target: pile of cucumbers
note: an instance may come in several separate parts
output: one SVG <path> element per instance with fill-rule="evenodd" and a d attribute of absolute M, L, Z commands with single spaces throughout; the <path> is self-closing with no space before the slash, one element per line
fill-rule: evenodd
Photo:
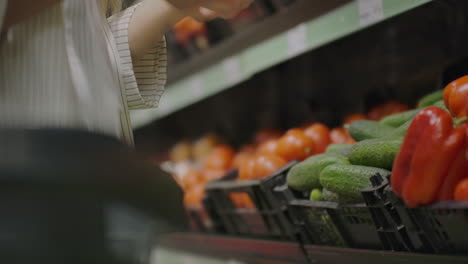
<path fill-rule="evenodd" d="M 340 203 L 355 203 L 364 202 L 360 191 L 371 185 L 369 178 L 377 174 L 386 177 L 390 175 L 394 160 L 400 149 L 404 136 L 414 117 L 424 108 L 432 105 L 444 108 L 441 91 L 437 91 L 426 96 L 419 101 L 417 109 L 412 110 L 388 116 L 379 121 L 361 120 L 353 123 L 347 127 L 349 134 L 358 142 L 354 144 L 333 144 L 328 147 L 325 153 L 313 156 L 298 164 L 291 169 L 287 176 L 287 184 L 292 189 L 303 192 L 310 192 L 310 199 L 318 201 L 328 201 Z"/>

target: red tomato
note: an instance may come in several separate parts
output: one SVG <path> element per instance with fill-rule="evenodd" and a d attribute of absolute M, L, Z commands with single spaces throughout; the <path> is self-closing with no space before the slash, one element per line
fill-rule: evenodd
<path fill-rule="evenodd" d="M 243 145 L 240 149 L 239 152 L 253 153 L 257 150 L 256 149 L 255 145 L 251 144 L 245 144 L 247 145 Z"/>
<path fill-rule="evenodd" d="M 192 188 L 185 193 L 184 198 L 184 204 L 186 207 L 193 208 L 201 207 L 202 205 L 202 200 L 204 196 L 204 186 L 200 185 L 197 185 Z"/>
<path fill-rule="evenodd" d="M 356 121 L 363 120 L 364 120 L 368 119 L 366 115 L 359 113 L 354 113 L 346 116 L 345 119 L 344 124 L 350 124 Z"/>
<path fill-rule="evenodd" d="M 314 153 L 315 148 L 313 140 L 306 136 L 301 129 L 290 129 L 284 136 L 279 139 L 278 151 L 278 155 L 287 161 L 297 160 L 301 160 L 301 161 L 310 156 Z"/>
<path fill-rule="evenodd" d="M 204 180 L 204 175 L 199 171 L 191 169 L 183 176 L 182 181 L 183 188 L 184 190 L 188 190 L 192 188 L 193 186 L 200 185 Z"/>
<path fill-rule="evenodd" d="M 314 154 L 324 153 L 326 149 L 331 142 L 330 136 L 330 132 L 329 128 L 325 125 L 320 123 L 316 123 L 311 125 L 304 130 L 304 134 L 313 140 L 313 141 L 315 145 L 315 150 Z"/>
<path fill-rule="evenodd" d="M 468 116 L 468 75 L 460 78 L 454 81 L 447 85 L 444 89 L 443 96 L 444 102 L 446 106 L 450 111 L 452 115 L 458 118 L 462 118 Z"/>
<path fill-rule="evenodd" d="M 262 129 L 257 132 L 255 136 L 255 143 L 257 144 L 261 144 L 265 142 L 273 139 L 277 139 L 281 137 L 282 136 L 282 132 L 279 130 L 274 129 L 270 129 L 266 128 L 267 129 Z"/>
<path fill-rule="evenodd" d="M 465 178 L 457 184 L 454 195 L 456 201 L 464 201 L 468 200 L 468 178 Z"/>
<path fill-rule="evenodd" d="M 271 155 L 277 155 L 278 153 L 278 149 L 279 143 L 278 145 L 278 140 L 270 140 L 263 143 L 258 147 L 257 152 L 258 154 Z"/>
<path fill-rule="evenodd" d="M 371 120 L 379 121 L 381 119 L 389 115 L 398 113 L 409 110 L 408 106 L 403 104 L 396 101 L 389 101 L 389 102 L 377 106 L 371 109 L 368 115 Z"/>
<path fill-rule="evenodd" d="M 209 154 L 204 162 L 204 167 L 208 169 L 221 170 L 226 170 L 230 168 L 231 168 L 233 158 L 234 158 L 235 151 L 230 147 L 226 145 L 220 145 L 216 147 L 215 147 Z"/>
<path fill-rule="evenodd" d="M 256 156 L 253 156 L 248 158 L 240 165 L 239 170 L 239 175 L 238 179 L 241 180 L 245 180 L 254 179 L 256 178 L 255 173 L 256 160 Z"/>
<path fill-rule="evenodd" d="M 257 155 L 255 160 L 255 164 L 254 169 L 256 179 L 257 178 L 263 178 L 269 176 L 283 167 L 288 163 L 285 160 L 280 157 L 272 155 Z"/>
<path fill-rule="evenodd" d="M 336 144 L 352 144 L 356 143 L 354 139 L 350 136 L 347 130 L 343 128 L 333 128 L 330 133 L 331 143 Z"/>
<path fill-rule="evenodd" d="M 239 169 L 242 164 L 248 159 L 254 155 L 254 154 L 246 152 L 238 152 L 235 156 L 232 163 L 232 167 L 235 168 Z"/>

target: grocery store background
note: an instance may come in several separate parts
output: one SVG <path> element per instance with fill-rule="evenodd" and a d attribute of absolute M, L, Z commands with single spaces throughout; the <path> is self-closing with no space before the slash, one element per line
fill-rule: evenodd
<path fill-rule="evenodd" d="M 190 152 L 207 142 L 215 135 L 216 139 L 236 149 L 241 149 L 252 142 L 257 132 L 270 128 L 285 130 L 315 122 L 322 122 L 330 128 L 340 127 L 351 114 L 371 112 L 383 104 L 394 101 L 411 109 L 420 98 L 429 93 L 441 89 L 451 81 L 466 74 L 468 70 L 466 56 L 468 52 L 467 18 L 468 4 L 464 1 L 389 0 L 329 1 L 301 0 L 257 0 L 253 6 L 232 20 L 216 20 L 203 24 L 187 20 L 168 33 L 169 65 L 169 84 L 158 109 L 136 111 L 132 113 L 137 151 L 156 163 L 172 160 L 192 159 Z M 183 175 L 191 167 L 181 162 L 176 173 Z M 180 263 L 192 263 L 193 258 L 183 258 Z"/>
<path fill-rule="evenodd" d="M 391 196 L 389 179 L 395 159 L 409 126 L 419 111 L 434 105 L 450 117 L 450 108 L 441 96 L 445 86 L 468 73 L 468 1 L 454 0 L 255 0 L 251 6 L 232 19 L 217 19 L 203 23 L 190 18 L 184 19 L 166 34 L 168 53 L 168 82 L 158 108 L 131 111 L 136 153 L 154 175 L 154 182 L 149 180 L 141 199 L 148 192 L 153 184 L 166 196 L 159 206 L 165 213 L 180 218 L 168 224 L 184 222 L 175 230 L 161 219 L 156 220 L 131 208 L 115 211 L 121 221 L 107 238 L 116 256 L 132 263 L 194 264 L 291 263 L 468 263 L 468 239 L 466 221 L 468 206 L 441 210 L 448 221 L 419 222 L 413 219 L 433 214 L 427 210 L 413 211 L 405 207 L 403 196 Z M 382 142 L 397 149 L 389 161 L 380 151 L 371 154 L 379 164 L 372 167 L 364 183 L 372 188 L 372 198 L 361 197 L 361 189 L 347 197 L 348 201 L 325 197 L 325 186 L 286 180 L 286 175 L 307 158 L 333 152 L 333 162 L 351 166 L 369 165 L 348 161 L 350 146 L 369 139 L 382 139 L 365 129 L 349 133 L 356 121 L 364 121 L 376 125 L 384 123 L 389 140 Z M 269 165 L 254 172 L 243 170 L 257 154 L 269 157 Z M 311 146 L 293 150 L 280 141 L 293 134 Z M 266 194 L 266 204 L 274 200 L 274 208 L 260 209 L 257 205 L 264 202 L 258 193 Z M 139 193 L 130 182 L 119 178 L 118 183 L 132 190 L 124 195 Z M 297 212 L 308 206 L 316 219 L 310 219 Z M 240 222 L 249 212 L 257 217 L 251 222 Z M 125 0 L 124 5 L 128 7 L 139 1 Z M 310 200 L 319 201 L 321 206 L 309 206 Z M 431 233 L 448 226 L 454 229 Z M 227 208 L 220 206 L 224 200 L 229 200 Z M 341 145 L 335 150 L 329 149 L 329 145 Z M 323 225 L 310 227 L 308 221 Z M 121 164 L 121 174 L 128 173 Z M 75 219 L 74 212 L 70 209 L 70 218 Z M 468 133 L 463 147 L 468 146 Z M 354 224 L 357 229 L 345 230 Z"/>

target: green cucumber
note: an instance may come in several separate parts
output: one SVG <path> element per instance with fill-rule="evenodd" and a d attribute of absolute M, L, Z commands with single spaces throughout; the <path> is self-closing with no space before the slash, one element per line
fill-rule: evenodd
<path fill-rule="evenodd" d="M 446 111 L 449 112 L 450 112 L 448 108 L 446 106 L 444 101 L 442 100 L 440 100 L 438 101 L 432 105 L 440 108 L 441 108 Z"/>
<path fill-rule="evenodd" d="M 390 175 L 390 171 L 383 169 L 372 167 L 357 165 L 335 164 L 326 167 L 320 174 L 320 182 L 324 188 L 332 192 L 337 193 L 339 197 L 345 197 L 350 200 L 362 200 L 361 190 L 371 185 L 369 178 L 377 174 L 385 177 Z"/>
<path fill-rule="evenodd" d="M 430 106 L 439 101 L 443 99 L 443 91 L 445 90 L 437 90 L 421 98 L 418 103 L 418 107 L 426 107 Z"/>
<path fill-rule="evenodd" d="M 367 120 L 360 120 L 352 123 L 348 128 L 348 130 L 352 138 L 353 138 L 357 141 L 363 141 L 361 140 L 380 138 L 387 137 L 391 135 L 395 128 L 385 125 L 379 123 L 375 121 Z"/>
<path fill-rule="evenodd" d="M 291 169 L 288 173 L 287 178 L 287 183 L 289 187 L 295 190 L 302 191 L 309 191 L 315 188 L 320 188 L 320 173 L 324 168 L 328 166 L 336 163 L 345 164 L 350 164 L 347 158 L 343 156 L 335 154 L 329 154 L 325 153 L 325 154 L 316 155 L 309 158 L 304 161 L 299 163 L 293 167 Z"/>
<path fill-rule="evenodd" d="M 393 131 L 387 138 L 400 139 L 402 139 L 405 135 L 407 131 L 413 120 L 414 119 L 410 119 L 400 126 Z"/>
<path fill-rule="evenodd" d="M 391 170 L 393 165 L 394 160 L 401 146 L 402 141 L 398 139 L 372 139 L 358 142 L 352 147 L 348 157 L 352 165 L 361 165 L 387 169 Z"/>
<path fill-rule="evenodd" d="M 335 202 L 338 203 L 340 201 L 339 198 L 338 194 L 334 193 L 325 188 L 322 189 L 322 194 L 323 200 L 331 202 Z"/>
<path fill-rule="evenodd" d="M 423 109 L 413 109 L 415 110 L 411 110 L 387 116 L 380 121 L 379 122 L 380 124 L 392 127 L 398 127 L 402 125 L 409 120 L 411 120 Z"/>
<path fill-rule="evenodd" d="M 325 153 L 333 154 L 337 154 L 345 156 L 347 156 L 349 153 L 353 144 L 330 144 L 327 148 Z"/>
<path fill-rule="evenodd" d="M 322 191 L 319 189 L 315 189 L 311 191 L 310 196 L 310 200 L 317 201 L 323 201 Z"/>
<path fill-rule="evenodd" d="M 322 191 L 322 196 L 324 201 L 340 203 L 358 203 L 365 202 L 363 197 L 356 197 L 352 198 L 341 195 L 338 195 L 338 194 L 328 190 L 329 189 L 323 188 Z"/>

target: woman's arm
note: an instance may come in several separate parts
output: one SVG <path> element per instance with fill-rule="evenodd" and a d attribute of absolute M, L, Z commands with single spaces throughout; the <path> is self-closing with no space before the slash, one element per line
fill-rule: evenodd
<path fill-rule="evenodd" d="M 150 49 L 163 38 L 164 34 L 176 23 L 184 17 L 184 14 L 178 9 L 174 7 L 164 0 L 144 0 L 140 6 L 136 9 L 129 26 L 128 35 L 128 39 L 133 60 L 136 61 L 141 58 Z"/>
<path fill-rule="evenodd" d="M 1 27 L 0 32 L 3 33 L 7 30 L 12 26 L 28 19 L 50 7 L 55 4 L 61 2 L 61 0 L 33 0 L 35 1 L 27 0 L 0 0 L 1 1 L 7 1 L 7 7 L 3 24 L 0 22 Z"/>
<path fill-rule="evenodd" d="M 161 40 L 163 36 L 173 25 L 186 16 L 192 16 L 201 20 L 213 18 L 218 16 L 226 18 L 233 16 L 250 5 L 253 0 L 144 0 L 141 6 L 135 12 L 129 27 L 129 42 L 133 60 L 137 60 L 143 56 L 150 48 L 154 47 L 154 44 Z"/>

